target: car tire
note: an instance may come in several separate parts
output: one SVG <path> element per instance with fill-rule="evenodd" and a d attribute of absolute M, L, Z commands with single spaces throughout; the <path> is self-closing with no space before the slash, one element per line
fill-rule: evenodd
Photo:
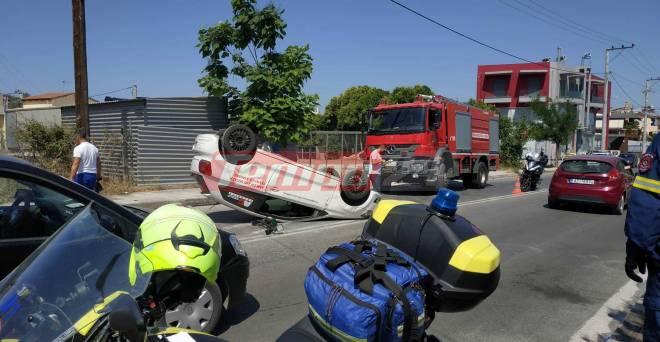
<path fill-rule="evenodd" d="M 195 330 L 207 333 L 214 332 L 224 312 L 224 297 L 220 288 L 216 283 L 207 281 L 197 301 L 193 303 L 185 303 L 166 311 L 164 319 L 168 326 Z"/>
<path fill-rule="evenodd" d="M 551 200 L 549 197 L 548 200 L 548 207 L 551 209 L 559 209 L 560 207 L 560 202 L 557 200 Z"/>
<path fill-rule="evenodd" d="M 341 190 L 341 196 L 344 201 L 345 202 L 350 205 L 359 205 L 364 203 L 369 196 L 370 190 L 368 176 L 363 172 L 365 171 L 357 169 L 359 170 L 350 170 L 342 177 Z"/>
<path fill-rule="evenodd" d="M 331 167 L 322 167 L 317 170 L 322 173 L 323 173 L 336 177 L 340 177 L 339 173 L 335 168 Z"/>
<path fill-rule="evenodd" d="M 479 162 L 476 175 L 474 175 L 473 184 L 475 188 L 482 189 L 487 185 L 488 179 L 488 168 L 484 162 Z"/>
<path fill-rule="evenodd" d="M 616 206 L 612 208 L 613 213 L 616 215 L 622 215 L 624 211 L 625 203 L 625 196 L 626 195 L 622 194 L 620 199 Z"/>
<path fill-rule="evenodd" d="M 223 131 L 219 141 L 219 150 L 221 153 L 223 158 L 229 162 L 236 165 L 241 165 L 250 161 L 256 152 L 257 146 L 257 136 L 247 125 L 237 124 L 229 127 Z"/>

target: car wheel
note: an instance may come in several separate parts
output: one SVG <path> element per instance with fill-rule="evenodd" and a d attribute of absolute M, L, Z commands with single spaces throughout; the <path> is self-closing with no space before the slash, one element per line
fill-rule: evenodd
<path fill-rule="evenodd" d="M 244 164 L 250 161 L 256 152 L 257 144 L 257 139 L 256 135 L 248 126 L 240 124 L 235 124 L 224 130 L 219 142 L 219 149 L 224 159 L 233 164 L 240 165 Z"/>
<path fill-rule="evenodd" d="M 473 179 L 473 183 L 476 188 L 481 189 L 485 187 L 487 183 L 488 179 L 488 169 L 485 163 L 481 162 L 479 162 L 477 174 L 475 175 L 476 179 Z"/>
<path fill-rule="evenodd" d="M 625 195 L 622 194 L 620 199 L 616 206 L 616 207 L 613 208 L 613 213 L 617 215 L 622 215 L 624 211 L 625 203 Z"/>
<path fill-rule="evenodd" d="M 221 290 L 217 284 L 207 281 L 198 299 L 192 303 L 183 303 L 169 310 L 165 314 L 165 323 L 169 326 L 180 328 L 189 329 L 210 333 L 214 331 L 218 324 L 222 315 L 224 309 L 223 304 L 224 299 Z"/>
<path fill-rule="evenodd" d="M 360 205 L 366 201 L 370 192 L 369 183 L 367 175 L 361 170 L 351 170 L 342 177 L 341 190 L 341 197 L 348 205 Z"/>
<path fill-rule="evenodd" d="M 331 167 L 322 167 L 318 169 L 319 172 L 327 174 L 335 177 L 339 177 L 340 176 L 338 171 L 335 168 Z"/>

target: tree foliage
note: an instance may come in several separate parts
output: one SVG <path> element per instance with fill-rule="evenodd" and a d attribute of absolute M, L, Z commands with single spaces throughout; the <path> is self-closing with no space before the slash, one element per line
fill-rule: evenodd
<path fill-rule="evenodd" d="M 270 4 L 260 9 L 256 8 L 256 0 L 232 0 L 233 18 L 211 27 L 204 28 L 199 31 L 199 53 L 209 61 L 204 70 L 205 74 L 198 82 L 200 86 L 210 94 L 216 96 L 226 96 L 229 100 L 229 114 L 252 127 L 268 140 L 285 144 L 289 141 L 298 142 L 305 138 L 310 128 L 314 109 L 318 101 L 317 95 L 308 95 L 303 92 L 303 85 L 311 76 L 313 65 L 308 46 L 289 46 L 281 52 L 276 51 L 277 41 L 285 38 L 287 26 L 282 17 L 284 11 Z M 231 74 L 244 79 L 246 83 L 244 91 L 230 84 L 228 79 Z"/>
<path fill-rule="evenodd" d="M 503 165 L 516 168 L 516 169 L 520 167 L 520 162 L 523 151 L 523 147 L 528 140 L 528 124 L 524 121 L 514 122 L 505 116 L 500 116 L 499 121 L 500 153 L 500 161 Z"/>
<path fill-rule="evenodd" d="M 493 112 L 497 112 L 497 109 L 495 105 L 491 104 L 487 104 L 484 102 L 480 100 L 476 100 L 472 98 L 468 99 L 468 104 L 471 106 L 485 110 L 491 111 Z"/>
<path fill-rule="evenodd" d="M 338 96 L 331 98 L 329 102 L 325 108 L 324 117 L 326 121 L 325 129 L 354 130 L 360 130 L 363 116 L 362 114 L 376 106 L 389 95 L 388 91 L 378 88 L 367 86 L 354 86 L 346 90 Z"/>
<path fill-rule="evenodd" d="M 418 84 L 413 86 L 401 86 L 393 88 L 388 98 L 388 102 L 393 104 L 413 102 L 418 95 L 432 95 L 434 94 L 431 88 L 426 85 L 422 85 Z"/>
<path fill-rule="evenodd" d="M 568 102 L 557 104 L 549 102 L 547 103 L 541 102 L 537 99 L 532 102 L 531 107 L 536 116 L 537 120 L 532 124 L 530 133 L 532 138 L 536 140 L 546 140 L 551 141 L 556 144 L 556 157 L 559 158 L 560 154 L 560 146 L 565 145 L 570 141 L 578 126 L 576 108 Z"/>
<path fill-rule="evenodd" d="M 15 137 L 20 150 L 25 158 L 39 166 L 61 174 L 66 174 L 65 172 L 70 167 L 71 163 L 75 134 L 74 130 L 58 125 L 50 126 L 34 120 L 27 120 L 18 124 L 16 128 Z"/>

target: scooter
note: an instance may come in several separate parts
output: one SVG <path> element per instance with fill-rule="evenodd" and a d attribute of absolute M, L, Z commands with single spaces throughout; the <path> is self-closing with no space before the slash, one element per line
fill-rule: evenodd
<path fill-rule="evenodd" d="M 540 178 L 548 161 L 547 156 L 541 151 L 540 153 L 533 155 L 530 153 L 527 154 L 525 158 L 525 163 L 524 167 L 520 176 L 520 183 L 521 191 L 525 192 L 530 191 L 536 190 L 537 186 L 541 179 Z"/>
<path fill-rule="evenodd" d="M 159 272 L 142 272 L 146 263 L 154 263 L 158 261 L 144 258 L 137 260 L 133 252 L 135 245 L 103 227 L 91 203 L 60 229 L 0 283 L 0 340 L 43 341 L 168 341 L 170 337 L 178 336 L 188 341 L 223 341 L 216 337 L 196 331 L 167 327 L 162 319 L 167 308 L 185 302 L 185 298 L 201 293 L 204 283 L 193 280 L 195 273 L 182 270 Z"/>

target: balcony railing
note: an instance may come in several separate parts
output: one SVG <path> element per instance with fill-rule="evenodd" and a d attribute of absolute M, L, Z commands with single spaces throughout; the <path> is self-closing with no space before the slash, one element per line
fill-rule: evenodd
<path fill-rule="evenodd" d="M 584 95 L 579 91 L 561 91 L 560 93 L 560 97 L 569 98 L 584 98 Z"/>
<path fill-rule="evenodd" d="M 604 103 L 604 97 L 592 96 L 591 98 L 591 102 L 594 103 Z"/>

